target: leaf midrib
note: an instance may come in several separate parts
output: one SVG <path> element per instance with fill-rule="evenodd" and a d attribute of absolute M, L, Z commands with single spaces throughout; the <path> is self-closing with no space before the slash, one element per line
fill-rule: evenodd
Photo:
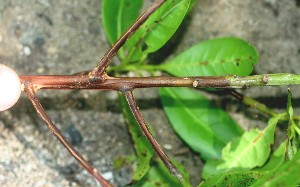
<path fill-rule="evenodd" d="M 249 152 L 249 150 L 256 146 L 258 144 L 252 143 L 251 142 L 253 141 L 250 141 L 251 144 L 243 151 L 242 152 L 237 158 L 236 156 L 233 162 L 231 162 L 232 159 L 228 160 L 230 161 L 230 165 L 226 165 L 228 166 L 232 168 L 232 167 L 236 167 L 238 166 L 237 164 L 244 156 L 245 155 Z M 272 126 L 277 124 L 279 118 L 278 116 L 273 120 L 275 120 L 277 121 L 273 123 L 275 124 L 270 124 L 262 131 L 258 131 L 260 132 L 254 139 L 254 140 L 259 139 L 255 142 L 258 142 L 262 140 L 262 137 L 264 137 L 266 131 Z M 263 133 L 263 135 L 260 134 Z"/>

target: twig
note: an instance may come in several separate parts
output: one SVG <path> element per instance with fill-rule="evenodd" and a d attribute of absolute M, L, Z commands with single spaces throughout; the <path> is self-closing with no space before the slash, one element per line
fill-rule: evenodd
<path fill-rule="evenodd" d="M 236 99 L 240 101 L 248 106 L 258 110 L 263 113 L 267 114 L 273 117 L 277 116 L 278 114 L 278 113 L 270 109 L 265 105 L 255 100 L 244 95 L 240 93 L 235 90 L 229 90 L 229 94 L 236 98 Z"/>
<path fill-rule="evenodd" d="M 256 100 L 246 96 L 240 93 L 235 90 L 230 89 L 228 92 L 229 94 L 241 102 L 250 107 L 256 109 L 261 112 L 266 114 L 272 117 L 279 115 L 280 114 L 276 112 L 269 108 L 264 104 Z M 290 119 L 290 118 L 286 112 L 286 115 L 282 116 L 279 120 L 285 121 L 289 121 Z M 300 116 L 298 115 L 293 115 L 293 119 L 299 121 L 300 121 Z"/>
<path fill-rule="evenodd" d="M 144 13 L 140 15 L 137 19 L 128 29 L 114 44 L 106 53 L 102 58 L 96 68 L 90 72 L 89 76 L 91 80 L 99 80 L 104 80 L 106 75 L 106 69 L 108 65 L 119 50 L 125 43 L 136 31 L 149 17 L 149 16 L 155 12 L 155 10 L 159 8 L 166 0 L 157 0 L 152 3 L 152 4 Z"/>
<path fill-rule="evenodd" d="M 135 77 L 131 78 L 123 77 L 109 77 L 106 72 L 108 66 L 112 59 L 129 38 L 134 34 L 156 9 L 157 9 L 167 0 L 156 0 L 132 25 L 115 43 L 106 53 L 95 68 L 87 74 L 81 74 L 66 76 L 20 76 L 21 82 L 25 89 L 31 102 L 42 119 L 57 138 L 66 148 L 71 154 L 89 173 L 95 177 L 102 186 L 107 187 L 112 186 L 98 173 L 97 169 L 93 168 L 72 146 L 63 136 L 47 115 L 35 94 L 38 89 L 97 89 L 118 90 L 124 93 L 129 106 L 142 130 L 156 152 L 168 169 L 171 174 L 177 178 L 180 182 L 184 182 L 184 177 L 177 168 L 173 164 L 164 152 L 149 130 L 137 106 L 132 93 L 132 90 L 136 88 L 161 87 L 171 87 L 224 88 L 241 88 L 253 86 L 290 85 L 288 84 L 300 84 L 300 75 L 284 74 L 279 74 L 259 75 L 243 77 L 233 76 L 203 77 Z"/>
<path fill-rule="evenodd" d="M 56 137 L 64 146 L 71 154 L 88 172 L 104 187 L 111 187 L 111 184 L 102 177 L 99 173 L 96 168 L 92 167 L 73 147 L 66 139 L 61 133 L 59 130 L 53 123 L 49 117 L 44 110 L 37 97 L 36 96 L 35 91 L 32 84 L 29 82 L 25 84 L 24 92 L 25 91 L 28 95 L 28 96 L 34 107 L 47 126 Z"/>
<path fill-rule="evenodd" d="M 259 75 L 247 76 L 241 77 L 233 75 L 227 76 L 210 76 L 188 77 L 169 77 L 165 76 L 153 77 L 108 77 L 103 81 L 91 81 L 88 75 L 58 76 L 60 75 L 52 76 L 19 76 L 22 83 L 26 82 L 30 82 L 38 89 L 95 89 L 118 90 L 122 91 L 123 87 L 138 88 L 163 87 L 184 87 L 207 88 L 246 88 L 254 86 L 266 86 L 287 85 L 291 85 L 300 84 L 300 74 L 265 74 L 263 75 Z"/>
<path fill-rule="evenodd" d="M 132 92 L 133 91 L 125 91 L 124 93 L 129 106 L 138 123 L 144 134 L 147 138 L 151 144 L 155 151 L 162 161 L 169 171 L 174 177 L 181 182 L 183 182 L 184 178 L 183 176 L 177 168 L 170 160 L 154 137 L 153 136 L 149 129 L 148 125 L 145 122 L 138 108 L 133 95 Z"/>

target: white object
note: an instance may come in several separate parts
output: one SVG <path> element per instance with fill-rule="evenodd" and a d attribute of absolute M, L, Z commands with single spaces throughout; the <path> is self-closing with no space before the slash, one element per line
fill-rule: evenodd
<path fill-rule="evenodd" d="M 3 111 L 13 106 L 18 100 L 20 96 L 21 92 L 21 85 L 19 77 L 15 72 L 15 71 L 8 67 L 2 64 L 0 64 L 0 111 Z"/>
<path fill-rule="evenodd" d="M 102 173 L 103 178 L 107 180 L 112 180 L 113 178 L 113 172 L 109 171 L 108 172 Z"/>

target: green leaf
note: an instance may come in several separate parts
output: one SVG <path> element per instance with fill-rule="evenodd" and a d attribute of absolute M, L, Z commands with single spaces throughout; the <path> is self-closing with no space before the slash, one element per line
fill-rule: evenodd
<path fill-rule="evenodd" d="M 253 129 L 249 131 L 244 133 L 240 138 L 234 140 L 226 145 L 222 151 L 222 159 L 225 162 L 218 166 L 219 171 L 220 170 L 235 168 L 248 168 L 250 169 L 258 166 L 262 166 L 267 160 L 269 156 L 271 150 L 270 149 L 271 144 L 273 144 L 274 140 L 274 135 L 275 129 L 279 119 L 283 116 L 279 115 L 274 117 L 269 120 L 268 125 L 265 129 L 261 131 L 257 129 Z"/>
<path fill-rule="evenodd" d="M 131 164 L 136 160 L 136 156 L 134 155 L 127 155 L 125 156 L 124 155 L 120 156 L 121 157 L 115 159 L 114 161 L 113 159 L 113 166 L 114 170 L 118 170 L 122 168 L 126 165 Z"/>
<path fill-rule="evenodd" d="M 105 32 L 110 43 L 112 44 L 121 36 L 123 32 L 127 30 L 130 25 L 135 21 L 138 16 L 144 0 L 102 0 L 102 23 L 104 27 Z"/>
<path fill-rule="evenodd" d="M 285 142 L 280 145 L 280 146 L 271 156 L 263 167 L 255 169 L 255 171 L 265 172 L 268 171 L 275 170 L 284 163 L 285 159 L 285 146 L 286 146 Z M 202 173 L 202 177 L 203 179 L 207 179 L 214 175 L 219 175 L 227 171 L 225 170 L 218 170 L 218 167 L 221 163 L 222 165 L 222 160 L 208 160 L 205 164 Z M 242 168 L 234 169 L 232 168 L 227 170 L 234 171 L 240 171 L 241 169 Z"/>
<path fill-rule="evenodd" d="M 145 177 L 141 180 L 137 182 L 132 186 L 136 187 L 184 187 L 189 187 L 190 185 L 189 183 L 181 184 L 172 176 L 164 165 L 161 160 L 158 159 L 151 163 L 151 167 L 149 171 Z M 186 181 L 189 181 L 189 177 L 187 172 L 185 171 L 184 167 L 175 161 L 171 160 L 181 172 L 184 176 Z"/>
<path fill-rule="evenodd" d="M 234 187 L 236 186 L 241 187 L 245 186 L 245 187 L 249 186 L 253 184 L 259 179 L 265 175 L 265 173 L 264 172 L 252 171 L 234 171 L 232 172 L 224 173 L 216 175 L 211 177 L 205 181 L 201 182 L 199 186 L 197 187 L 210 187 L 214 186 L 221 187 L 226 187 L 230 186 Z"/>
<path fill-rule="evenodd" d="M 141 58 L 149 53 L 157 51 L 160 48 L 168 41 L 175 32 L 181 23 L 187 12 L 190 4 L 190 0 L 168 0 L 154 13 L 149 18 L 136 32 L 127 42 L 125 45 L 126 50 L 128 50 L 127 57 L 126 61 L 136 61 L 141 59 Z"/>
<path fill-rule="evenodd" d="M 137 163 L 136 161 L 135 170 L 132 179 L 133 181 L 137 181 L 141 179 L 148 171 L 150 167 L 150 161 L 153 156 L 154 152 L 151 145 L 147 139 L 143 134 L 131 111 L 128 106 L 125 98 L 123 94 L 119 94 L 119 98 L 122 105 L 122 111 L 126 121 L 130 133 L 133 141 L 134 142 L 134 146 L 137 158 Z"/>
<path fill-rule="evenodd" d="M 173 59 L 159 66 L 159 70 L 160 69 L 174 75 L 179 76 L 219 76 L 224 75 L 233 74 L 241 76 L 249 75 L 253 69 L 253 65 L 258 61 L 258 55 L 256 49 L 249 44 L 243 40 L 235 38 L 220 38 L 218 39 L 214 39 L 202 42 L 194 46 L 183 52 L 179 55 Z"/>
<path fill-rule="evenodd" d="M 220 109 L 215 107 L 211 102 L 201 95 L 198 92 L 188 88 L 160 88 L 160 94 L 164 109 L 176 133 L 195 151 L 201 153 L 202 158 L 206 160 L 216 158 L 216 159 L 221 158 L 221 151 L 224 146 L 235 137 L 240 136 L 243 132 L 241 128 L 231 119 L 227 113 Z"/>
<path fill-rule="evenodd" d="M 130 26 L 136 19 L 138 16 L 143 3 L 143 0 L 102 0 L 102 24 L 103 24 L 106 35 L 110 43 L 113 44 Z M 121 51 L 123 50 L 122 48 Z"/>
<path fill-rule="evenodd" d="M 211 160 L 207 160 L 204 166 L 202 171 L 201 176 L 203 179 L 207 179 L 214 175 L 217 175 L 223 172 L 226 172 L 222 170 L 219 170 L 217 169 L 220 164 L 222 164 L 222 160 L 217 160 L 213 159 Z"/>
<path fill-rule="evenodd" d="M 250 187 L 265 187 L 294 186 L 298 186 L 300 182 L 300 176 L 299 178 L 300 168 L 300 152 L 297 152 L 293 158 L 289 161 L 287 161 L 278 168 L 277 169 L 270 172 L 264 177 L 263 177 Z"/>
<path fill-rule="evenodd" d="M 191 12 L 196 2 L 196 0 L 190 0 L 190 4 L 188 12 L 189 14 Z"/>
<path fill-rule="evenodd" d="M 297 125 L 294 120 L 293 114 L 292 99 L 292 94 L 289 88 L 288 93 L 288 99 L 287 108 L 287 112 L 289 116 L 288 136 L 287 141 L 287 145 L 286 156 L 288 160 L 291 160 L 296 153 L 298 149 L 299 143 L 299 136 L 297 133 Z"/>
<path fill-rule="evenodd" d="M 285 162 L 285 152 L 286 144 L 284 141 L 271 156 L 267 162 L 263 167 L 256 169 L 258 171 L 270 171 L 275 170 Z"/>

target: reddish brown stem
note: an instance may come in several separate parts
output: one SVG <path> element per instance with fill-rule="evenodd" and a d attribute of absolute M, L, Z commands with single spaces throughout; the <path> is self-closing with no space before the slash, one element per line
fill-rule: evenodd
<path fill-rule="evenodd" d="M 99 173 L 96 168 L 92 167 L 73 147 L 66 139 L 61 133 L 59 130 L 53 123 L 44 110 L 37 97 L 36 96 L 34 89 L 31 83 L 27 82 L 25 85 L 24 91 L 28 94 L 28 96 L 34 107 L 40 116 L 51 131 L 56 137 L 64 146 L 71 154 L 88 172 L 104 187 L 111 187 L 111 184 L 102 177 Z"/>
<path fill-rule="evenodd" d="M 127 88 L 131 88 L 133 89 L 138 88 L 161 87 L 192 87 L 205 88 L 209 87 L 220 88 L 225 88 L 230 86 L 228 80 L 227 82 L 226 77 L 219 76 L 215 77 L 204 77 L 206 76 L 200 77 L 142 77 L 108 77 L 103 81 L 91 81 L 87 75 L 78 75 L 68 76 L 20 76 L 21 82 L 30 82 L 34 85 L 36 89 L 95 89 L 114 90 L 118 90 L 122 91 Z"/>
<path fill-rule="evenodd" d="M 156 0 L 144 13 L 140 15 L 137 19 L 127 30 L 114 44 L 106 53 L 102 58 L 97 66 L 94 70 L 92 70 L 89 76 L 91 80 L 99 80 L 97 79 L 103 80 L 105 77 L 106 72 L 105 72 L 108 65 L 119 50 L 125 43 L 148 18 L 149 16 L 155 12 L 155 10 L 159 8 L 166 0 Z"/>
<path fill-rule="evenodd" d="M 155 151 L 169 171 L 169 172 L 181 182 L 184 180 L 183 176 L 177 168 L 170 160 L 154 137 L 150 131 L 148 126 L 145 122 L 138 108 L 133 95 L 132 92 L 133 91 L 125 91 L 125 93 L 124 93 L 129 106 L 132 112 L 138 123 L 144 134 L 147 138 L 151 144 Z"/>

